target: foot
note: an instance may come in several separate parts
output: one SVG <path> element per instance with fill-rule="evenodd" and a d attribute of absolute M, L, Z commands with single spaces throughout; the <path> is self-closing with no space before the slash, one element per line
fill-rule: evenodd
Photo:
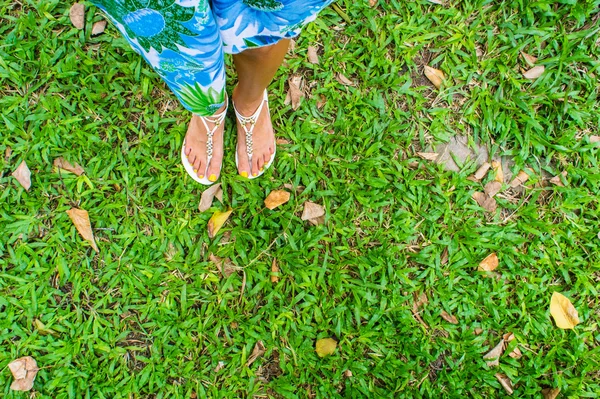
<path fill-rule="evenodd" d="M 213 135 L 213 146 L 212 157 L 209 164 L 207 152 L 208 131 L 202 121 L 200 116 L 193 115 L 188 127 L 187 133 L 185 139 L 185 147 L 184 152 L 198 177 L 202 179 L 206 178 L 213 183 L 219 178 L 223 156 L 223 138 L 224 124 L 220 123 Z M 211 117 L 204 117 L 207 127 L 212 130 L 217 125 L 214 122 L 215 118 Z M 214 114 L 219 114 L 227 108 L 225 104 Z"/>
<path fill-rule="evenodd" d="M 252 138 L 252 157 L 251 162 L 247 153 L 246 138 L 246 133 L 238 119 L 237 124 L 237 139 L 238 173 L 244 177 L 257 176 L 263 170 L 264 166 L 268 163 L 275 151 L 275 141 L 273 128 L 268 109 L 265 103 L 254 127 Z M 263 101 L 263 92 L 258 98 L 252 99 L 247 98 L 239 94 L 236 86 L 233 92 L 232 99 L 238 112 L 244 116 L 250 116 L 255 113 Z M 250 123 L 245 127 L 250 128 Z"/>

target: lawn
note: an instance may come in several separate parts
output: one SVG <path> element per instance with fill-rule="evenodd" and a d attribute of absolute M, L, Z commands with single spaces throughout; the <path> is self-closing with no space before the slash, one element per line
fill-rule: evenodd
<path fill-rule="evenodd" d="M 85 30 L 75 29 L 69 19 L 70 1 L 0 0 L 0 338 L 0 390 L 4 398 L 509 398 L 500 381 L 509 381 L 514 392 L 510 397 L 541 398 L 543 388 L 560 388 L 559 398 L 600 398 L 600 98 L 600 1 L 454 1 L 444 2 L 381 0 L 376 4 L 341 0 L 305 29 L 270 88 L 272 114 L 279 142 L 275 166 L 262 178 L 250 182 L 235 175 L 233 115 L 228 116 L 222 204 L 216 200 L 207 212 L 197 210 L 203 188 L 187 177 L 178 157 L 189 116 L 155 74 L 109 24 L 103 35 L 91 36 L 92 24 L 104 17 L 87 3 Z M 472 177 L 481 162 L 457 157 L 454 171 L 441 162 L 441 150 L 458 138 L 489 153 L 485 160 L 502 160 L 502 170 L 493 167 L 478 181 Z M 31 355 L 40 368 L 31 392 L 13 392 L 9 361 Z M 565 294 L 579 314 L 580 323 L 572 329 L 559 329 L 549 311 L 553 292 Z M 74 207 L 88 211 L 99 252 L 80 236 L 66 212 Z M 302 77 L 306 94 L 297 110 L 283 103 L 291 75 Z M 472 196 L 496 179 L 503 181 L 493 210 L 485 210 Z M 213 213 L 230 208 L 233 214 L 212 240 L 206 226 Z M 300 218 L 307 200 L 325 208 L 324 222 L 312 224 Z M 290 201 L 270 211 L 262 202 L 273 189 L 291 192 Z M 31 171 L 32 186 L 27 192 L 11 174 L 24 160 Z M 320 358 L 315 351 L 316 340 L 332 337 L 338 344 L 333 354 Z M 80 176 L 52 166 L 58 156 L 84 167 Z M 484 355 L 507 337 L 498 365 L 489 364 Z M 426 66 L 442 71 L 444 78 L 438 89 L 423 75 Z M 500 262 L 494 271 L 478 272 L 480 262 L 495 252 Z M 512 178 L 524 170 L 528 181 L 511 188 Z M 320 63 L 309 62 L 307 47 L 316 47 Z M 523 75 L 535 65 L 545 69 L 537 78 Z M 248 362 L 259 340 L 265 351 Z M 225 261 L 220 271 L 214 255 Z"/>

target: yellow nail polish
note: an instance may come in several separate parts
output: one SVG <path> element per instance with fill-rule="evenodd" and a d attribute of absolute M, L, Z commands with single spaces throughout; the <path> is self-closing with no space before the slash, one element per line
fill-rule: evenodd
<path fill-rule="evenodd" d="M 204 175 L 199 175 L 199 178 L 202 179 L 204 178 Z"/>
<path fill-rule="evenodd" d="M 195 174 L 196 173 L 199 171 L 196 169 L 193 170 Z"/>
<path fill-rule="evenodd" d="M 244 172 L 241 172 L 241 176 L 245 178 L 249 177 L 248 176 L 248 173 L 246 171 L 242 171 Z"/>
<path fill-rule="evenodd" d="M 253 173 L 253 175 L 255 178 L 258 174 L 257 173 Z"/>
<path fill-rule="evenodd" d="M 260 170 L 262 173 L 264 171 L 264 167 L 261 167 Z"/>
<path fill-rule="evenodd" d="M 208 179 L 209 181 L 214 182 L 217 180 L 217 176 L 215 174 L 211 174 Z"/>

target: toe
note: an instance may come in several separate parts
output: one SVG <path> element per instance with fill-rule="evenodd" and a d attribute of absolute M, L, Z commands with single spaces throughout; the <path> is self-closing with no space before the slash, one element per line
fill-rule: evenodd
<path fill-rule="evenodd" d="M 269 160 L 270 162 L 271 153 L 269 152 L 265 152 L 265 153 L 263 157 L 264 165 L 268 164 Z"/>
<path fill-rule="evenodd" d="M 251 170 L 249 163 L 248 157 L 246 153 L 242 148 L 245 148 L 245 144 L 243 145 L 239 144 L 238 159 L 238 170 L 239 174 L 243 177 L 249 177 Z"/>
<path fill-rule="evenodd" d="M 220 174 L 220 169 L 222 161 L 222 154 L 214 154 L 214 155 L 211 159 L 208 169 L 207 174 L 208 178 L 211 182 L 215 182 L 218 178 Z"/>

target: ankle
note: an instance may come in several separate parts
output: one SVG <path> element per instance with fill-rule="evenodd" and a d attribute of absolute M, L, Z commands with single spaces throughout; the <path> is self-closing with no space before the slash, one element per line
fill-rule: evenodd
<path fill-rule="evenodd" d="M 236 109 L 243 115 L 248 116 L 254 114 L 261 104 L 263 100 L 264 91 L 257 96 L 248 95 L 248 92 L 242 92 L 239 88 L 239 86 L 236 86 L 233 91 L 232 98 L 235 104 Z"/>

